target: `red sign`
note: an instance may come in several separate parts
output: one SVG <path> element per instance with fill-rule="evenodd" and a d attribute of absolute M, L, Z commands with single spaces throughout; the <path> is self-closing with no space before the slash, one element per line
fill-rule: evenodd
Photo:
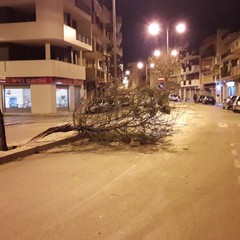
<path fill-rule="evenodd" d="M 159 77 L 158 80 L 159 83 L 161 83 L 165 82 L 165 78 L 161 77 Z"/>
<path fill-rule="evenodd" d="M 84 80 L 74 79 L 54 78 L 50 77 L 42 78 L 26 78 L 22 77 L 24 78 L 6 78 L 6 83 L 9 84 L 18 84 L 20 85 L 25 84 L 29 85 L 34 84 L 56 84 L 73 85 L 77 85 L 81 86 L 83 81 Z"/>

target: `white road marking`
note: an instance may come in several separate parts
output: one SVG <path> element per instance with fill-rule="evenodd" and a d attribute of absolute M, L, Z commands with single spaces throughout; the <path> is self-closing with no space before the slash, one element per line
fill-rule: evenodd
<path fill-rule="evenodd" d="M 240 168 L 240 163 L 239 159 L 234 159 L 235 166 L 236 168 Z"/>
<path fill-rule="evenodd" d="M 236 150 L 233 150 L 231 151 L 233 156 L 237 156 L 238 155 Z"/>
<path fill-rule="evenodd" d="M 218 123 L 218 126 L 224 128 L 228 128 L 228 125 L 224 123 Z"/>

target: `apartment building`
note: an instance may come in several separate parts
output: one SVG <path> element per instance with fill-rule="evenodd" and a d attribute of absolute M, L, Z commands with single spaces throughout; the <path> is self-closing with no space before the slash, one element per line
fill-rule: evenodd
<path fill-rule="evenodd" d="M 221 65 L 219 73 L 219 77 L 217 80 L 217 94 L 221 97 L 221 101 L 222 100 L 228 96 L 233 95 L 240 95 L 240 53 L 238 45 L 240 35 L 239 32 L 232 32 L 228 31 L 222 38 L 222 41 L 225 45 L 225 52 L 222 53 L 221 58 Z"/>
<path fill-rule="evenodd" d="M 238 69 L 239 69 L 239 59 L 240 55 L 238 51 L 234 50 L 234 43 L 235 45 L 239 36 L 239 32 L 233 31 L 228 30 L 230 29 L 217 29 L 216 34 L 208 37 L 204 40 L 202 46 L 200 47 L 201 57 L 201 80 L 201 91 L 206 94 L 213 95 L 216 99 L 217 103 L 222 103 L 227 96 L 240 94 L 239 84 L 240 76 Z"/>
<path fill-rule="evenodd" d="M 84 83 L 86 79 L 85 68 L 82 64 L 82 51 L 92 51 L 91 38 L 91 5 L 89 1 L 69 0 L 13 0 L 11 1 L 5 0 L 0 1 L 0 48 L 1 108 L 6 112 L 54 113 L 58 111 L 67 110 L 74 110 L 84 92 Z"/>
<path fill-rule="evenodd" d="M 96 95 L 101 93 L 101 89 L 108 83 L 112 81 L 113 71 L 113 35 L 112 12 L 106 8 L 107 7 L 97 0 L 92 0 L 92 43 L 93 51 L 89 52 L 84 52 L 83 55 L 85 63 L 86 69 L 86 84 L 89 97 Z M 122 18 L 118 16 L 117 18 L 116 31 L 116 37 L 117 41 L 116 43 L 117 47 L 116 52 L 118 61 L 121 61 L 122 57 L 122 50 L 121 46 L 122 38 L 121 28 L 122 24 Z"/>
<path fill-rule="evenodd" d="M 110 75 L 112 52 L 112 13 L 99 0 L 12 0 L 0 0 L 0 108 L 5 112 L 55 113 L 59 111 L 72 111 L 77 108 L 81 98 L 86 96 L 86 88 L 91 89 L 91 84 L 94 83 L 94 88 L 100 84 L 111 80 Z M 121 23 L 116 26 L 119 32 L 117 36 L 119 49 L 121 42 Z"/>
<path fill-rule="evenodd" d="M 200 56 L 198 52 L 188 52 L 184 58 L 184 59 L 181 70 L 181 80 L 180 78 L 181 85 L 180 94 L 179 94 L 183 100 L 193 100 L 193 95 L 195 94 L 200 95 Z"/>

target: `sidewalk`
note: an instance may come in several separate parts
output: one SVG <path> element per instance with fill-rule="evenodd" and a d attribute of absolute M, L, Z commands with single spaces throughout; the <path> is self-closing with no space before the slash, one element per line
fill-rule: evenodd
<path fill-rule="evenodd" d="M 76 132 L 58 133 L 54 133 L 42 139 L 29 143 L 29 140 L 44 131 L 51 127 L 66 124 L 72 122 L 71 115 L 67 114 L 59 115 L 48 115 L 42 116 L 36 115 L 32 116 L 26 115 L 18 116 L 10 115 L 4 116 L 5 127 L 7 144 L 10 150 L 6 151 L 0 151 L 0 164 L 6 163 L 12 161 L 13 161 L 31 154 L 37 153 L 59 145 L 65 144 L 72 141 L 76 140 L 78 137 Z"/>

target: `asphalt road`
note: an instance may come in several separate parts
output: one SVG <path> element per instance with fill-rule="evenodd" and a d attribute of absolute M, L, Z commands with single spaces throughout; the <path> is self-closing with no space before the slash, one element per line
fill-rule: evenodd
<path fill-rule="evenodd" d="M 4 116 L 5 127 L 7 144 L 9 147 L 14 146 L 18 146 L 25 143 L 26 142 L 40 133 L 51 127 L 56 127 L 54 126 L 70 123 L 72 123 L 72 118 L 70 113 L 68 114 L 62 114 L 50 116 L 48 115 L 44 115 L 40 116 L 36 115 L 18 115 L 20 116 L 10 115 Z"/>
<path fill-rule="evenodd" d="M 90 240 L 94 239 L 115 240 L 121 239 L 128 240 L 227 240 L 240 240 L 240 141 L 239 137 L 240 127 L 240 115 L 214 106 L 197 105 L 190 104 L 181 116 L 176 126 L 176 132 L 166 143 L 159 146 L 134 148 L 128 147 L 106 147 L 82 142 L 56 148 L 43 153 L 31 156 L 20 161 L 6 164 L 0 166 L 0 240 L 41 240 L 45 239 L 70 240 Z"/>

